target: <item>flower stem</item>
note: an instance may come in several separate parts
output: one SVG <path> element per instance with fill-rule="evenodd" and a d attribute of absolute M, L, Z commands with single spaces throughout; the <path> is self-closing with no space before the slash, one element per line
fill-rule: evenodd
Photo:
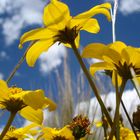
<path fill-rule="evenodd" d="M 8 84 L 10 81 L 14 76 L 16 72 L 19 68 L 23 62 L 26 56 L 26 54 L 28 50 L 35 42 L 36 41 L 32 41 L 29 45 L 29 46 L 25 51 L 23 55 L 18 62 L 11 73 L 10 74 L 6 81 Z"/>
<path fill-rule="evenodd" d="M 118 93 L 119 98 L 117 100 L 115 113 L 113 122 L 114 122 L 112 126 L 111 127 L 111 132 L 109 138 L 109 140 L 112 140 L 113 138 L 114 132 L 115 134 L 116 125 L 119 125 L 117 123 L 119 122 L 117 121 L 119 118 L 119 114 L 118 114 L 121 100 L 122 95 L 125 87 L 126 81 L 125 82 L 123 79 L 122 84 L 120 88 L 120 91 Z"/>
<path fill-rule="evenodd" d="M 10 115 L 10 116 L 7 123 L 0 136 L 0 140 L 2 140 L 5 135 L 7 132 L 13 121 L 15 117 L 17 112 L 12 112 Z"/>
<path fill-rule="evenodd" d="M 128 119 L 134 134 L 135 134 L 136 140 L 140 140 L 139 139 L 137 135 L 136 131 L 130 118 L 125 106 L 122 100 L 121 99 L 121 104 L 127 117 L 127 119 Z"/>
<path fill-rule="evenodd" d="M 140 88 L 138 84 L 138 82 L 136 82 L 133 80 L 131 80 L 132 83 L 136 91 L 139 98 L 140 100 Z"/>
<path fill-rule="evenodd" d="M 102 109 L 102 110 L 106 117 L 110 125 L 112 126 L 112 124 L 113 124 L 110 116 L 101 98 L 99 94 L 95 84 L 92 79 L 83 61 L 78 51 L 74 42 L 71 44 L 71 45 L 75 55 L 76 56 L 79 63 L 85 75 L 86 76 L 89 83 L 98 101 Z"/>

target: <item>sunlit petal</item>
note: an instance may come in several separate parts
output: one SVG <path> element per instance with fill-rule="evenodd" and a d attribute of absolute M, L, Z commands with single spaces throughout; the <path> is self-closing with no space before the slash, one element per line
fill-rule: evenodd
<path fill-rule="evenodd" d="M 93 76 L 94 75 L 96 71 L 101 70 L 111 70 L 111 72 L 114 68 L 113 65 L 110 64 L 106 62 L 101 62 L 93 64 L 90 66 L 90 72 Z"/>
<path fill-rule="evenodd" d="M 7 84 L 4 80 L 0 80 L 0 100 L 3 100 L 3 98 L 7 98 L 8 96 L 8 88 Z"/>
<path fill-rule="evenodd" d="M 54 0 L 52 1 L 44 8 L 44 12 L 43 19 L 45 26 L 46 26 L 56 25 L 56 28 L 59 29 L 63 29 L 67 21 L 71 18 L 70 15 L 69 9 L 67 5 L 59 1 Z"/>
<path fill-rule="evenodd" d="M 50 30 L 46 28 L 37 28 L 39 29 L 32 30 L 28 32 L 24 33 L 20 39 L 20 43 L 19 48 L 22 48 L 22 46 L 25 42 L 37 40 L 43 39 L 41 40 L 48 39 L 49 39 L 53 37 L 53 35 L 54 37 L 56 33 L 51 31 L 52 30 Z"/>
<path fill-rule="evenodd" d="M 32 107 L 32 108 L 37 109 L 42 109 L 45 103 L 45 99 L 44 92 L 43 90 L 37 90 L 33 91 L 29 91 L 27 94 L 26 91 L 22 98 L 25 104 Z"/>
<path fill-rule="evenodd" d="M 111 6 L 110 3 L 106 3 L 99 5 L 92 8 L 87 11 L 80 14 L 75 17 L 76 18 L 89 18 L 95 16 L 97 14 L 102 14 L 106 16 L 109 21 L 111 20 L 111 16 L 109 10 L 110 8 L 111 10 Z"/>
<path fill-rule="evenodd" d="M 120 54 L 121 54 L 123 49 L 128 47 L 126 45 L 126 44 L 120 41 L 116 41 L 116 42 L 109 44 L 108 47 L 114 50 Z"/>
<path fill-rule="evenodd" d="M 28 65 L 32 67 L 33 67 L 36 61 L 42 52 L 47 51 L 52 44 L 54 43 L 53 40 L 54 39 L 50 39 L 48 40 L 42 40 L 38 41 L 31 46 L 28 51 L 26 55 L 26 60 Z"/>
<path fill-rule="evenodd" d="M 55 102 L 54 102 L 50 99 L 46 97 L 45 96 L 45 100 L 44 103 L 45 101 L 45 106 L 44 106 L 45 108 L 47 104 L 49 111 L 51 111 L 55 110 L 57 106 Z"/>
<path fill-rule="evenodd" d="M 111 49 L 105 45 L 100 43 L 92 43 L 94 44 L 90 44 L 86 46 L 83 50 L 82 55 L 82 57 L 87 58 L 96 58 L 101 60 L 105 60 L 106 58 L 110 58 L 109 59 L 117 64 L 121 58 L 120 54 L 115 51 L 112 49 Z"/>
<path fill-rule="evenodd" d="M 25 107 L 21 110 L 19 112 L 20 115 L 26 119 L 30 121 L 34 122 L 38 124 L 41 124 L 43 120 L 43 113 L 41 109 L 35 110 L 29 106 L 28 106 L 26 107 Z"/>
<path fill-rule="evenodd" d="M 122 83 L 122 78 L 123 77 L 119 76 L 119 74 L 117 74 L 117 78 L 118 86 L 120 87 Z M 112 83 L 115 87 L 116 80 L 115 82 L 115 71 L 113 71 L 112 74 Z"/>

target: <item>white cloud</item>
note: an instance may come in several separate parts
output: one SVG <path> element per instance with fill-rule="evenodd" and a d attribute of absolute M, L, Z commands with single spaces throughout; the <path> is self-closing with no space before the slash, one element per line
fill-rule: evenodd
<path fill-rule="evenodd" d="M 4 79 L 4 74 L 2 73 L 0 73 L 0 79 Z"/>
<path fill-rule="evenodd" d="M 42 22 L 42 18 L 43 8 L 48 1 L 49 0 L 44 1 L 38 0 L 13 0 L 15 1 L 7 0 L 0 0 L 0 15 L 4 15 L 0 17 L 0 26 L 2 26 L 2 33 L 4 34 L 7 46 L 8 45 L 9 45 L 15 41 L 15 40 L 19 38 L 21 30 L 27 25 L 37 24 L 41 24 Z M 6 13 L 6 17 L 5 15 Z"/>
<path fill-rule="evenodd" d="M 95 113 L 95 117 L 94 118 L 98 120 L 101 119 L 101 111 L 98 103 L 96 98 L 95 97 L 91 99 L 90 102 L 81 102 L 81 103 L 77 105 L 76 110 L 76 114 L 80 113 L 87 114 L 87 110 L 89 110 L 89 114 L 88 114 L 91 121 L 93 118 L 93 114 Z M 123 94 L 123 95 L 122 99 L 128 112 L 129 112 L 129 116 L 132 117 L 132 114 L 135 110 L 136 112 L 137 105 L 139 105 L 140 104 L 138 96 L 135 90 L 135 89 L 131 90 L 126 90 Z M 105 104 L 107 107 L 111 107 L 112 109 L 112 115 L 114 114 L 115 108 L 115 102 L 116 102 L 115 98 L 115 94 L 112 92 L 107 95 L 108 96 L 103 95 L 102 98 L 103 99 Z M 124 123 L 127 124 L 128 124 L 128 121 L 122 108 L 121 109 L 122 115 L 124 119 Z M 95 112 L 96 111 L 96 114 Z"/>
<path fill-rule="evenodd" d="M 119 2 L 119 11 L 124 15 L 132 14 L 132 13 L 136 12 L 140 12 L 140 0 L 118 0 Z M 115 0 L 106 0 L 104 1 L 112 2 Z"/>
<path fill-rule="evenodd" d="M 7 59 L 10 57 L 8 55 L 5 51 L 1 51 L 0 54 L 0 60 Z"/>
<path fill-rule="evenodd" d="M 66 53 L 66 49 L 62 44 L 58 45 L 58 43 L 56 43 L 51 47 L 50 48 L 47 52 L 45 52 L 41 55 L 39 59 L 40 71 L 42 74 L 46 74 L 50 72 L 50 71 L 54 69 L 62 63 L 62 59 L 65 57 Z"/>
<path fill-rule="evenodd" d="M 121 2 L 120 0 L 120 5 L 119 9 L 122 13 L 126 15 L 129 14 L 133 13 L 134 12 L 140 12 L 140 0 L 122 0 Z"/>

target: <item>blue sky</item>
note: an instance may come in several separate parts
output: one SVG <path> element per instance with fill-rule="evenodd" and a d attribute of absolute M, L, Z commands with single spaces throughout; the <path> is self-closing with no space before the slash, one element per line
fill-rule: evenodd
<path fill-rule="evenodd" d="M 6 79 L 19 59 L 23 53 L 25 49 L 21 50 L 18 49 L 19 38 L 24 32 L 34 28 L 42 26 L 42 17 L 43 7 L 47 4 L 47 0 L 28 0 L 30 1 L 18 0 L 12 2 L 9 0 L 1 0 L 0 3 L 0 41 L 1 45 L 0 50 L 0 67 L 1 65 L 0 74 L 1 78 Z M 60 68 L 62 63 L 62 60 L 65 56 L 66 48 L 59 46 L 49 50 L 50 54 L 43 54 L 38 61 L 34 68 L 29 68 L 25 61 L 11 82 L 11 84 L 16 84 L 25 88 L 33 87 L 40 84 L 41 85 L 46 81 L 47 77 L 51 74 L 56 70 Z M 116 28 L 116 32 L 117 40 L 121 40 L 130 45 L 138 47 L 140 46 L 140 37 L 139 39 L 140 33 L 139 29 L 140 21 L 140 16 L 139 12 L 140 6 L 140 1 L 138 0 L 134 2 L 129 1 L 125 0 L 121 0 L 119 3 L 119 11 L 117 15 Z M 109 23 L 103 15 L 98 15 L 96 16 L 99 21 L 101 27 L 101 31 L 96 35 L 83 32 L 81 34 L 81 45 L 84 46 L 92 42 L 98 42 L 109 43 L 112 41 L 111 28 L 111 23 Z M 104 2 L 103 0 L 79 0 L 75 1 L 63 0 L 63 2 L 67 3 L 70 9 L 72 15 L 75 15 L 88 9 L 95 5 L 100 4 Z M 49 57 L 52 53 L 53 55 L 52 59 Z M 71 61 L 71 58 L 70 60 L 72 64 L 75 60 Z M 67 49 L 67 51 L 72 51 Z M 131 10 L 130 8 L 131 5 Z"/>
<path fill-rule="evenodd" d="M 26 49 L 20 50 L 18 49 L 19 39 L 22 34 L 26 31 L 42 26 L 42 19 L 43 7 L 47 4 L 48 0 L 13 0 L 15 1 L 7 0 L 0 0 L 0 45 L 1 43 L 0 52 L 0 78 L 6 80 L 6 79 Z M 12 80 L 11 79 L 10 85 L 16 84 L 16 85 L 21 87 L 25 89 L 33 89 L 42 88 L 48 91 L 51 84 L 55 93 L 56 91 L 55 83 L 56 81 L 56 73 L 58 72 L 63 75 L 63 67 L 62 69 L 63 60 L 66 56 L 66 51 L 68 54 L 68 63 L 71 69 L 72 76 L 79 72 L 79 66 L 78 68 L 77 63 L 72 51 L 72 50 L 66 48 L 62 46 L 56 46 L 56 45 L 50 49 L 47 53 L 42 54 L 40 58 L 37 62 L 34 68 L 29 68 L 25 61 L 22 65 Z M 140 0 L 119 0 L 119 9 L 117 14 L 116 29 L 116 36 L 117 40 L 124 41 L 126 44 L 131 45 L 136 47 L 140 47 L 140 27 L 139 29 L 140 21 Z M 99 21 L 100 26 L 102 30 L 96 35 L 83 32 L 81 34 L 81 46 L 84 46 L 92 42 L 100 42 L 108 44 L 112 42 L 112 36 L 111 25 L 103 15 L 97 15 L 96 17 Z M 61 0 L 70 6 L 69 7 L 72 15 L 75 15 L 88 9 L 95 5 L 105 2 L 104 0 Z"/>

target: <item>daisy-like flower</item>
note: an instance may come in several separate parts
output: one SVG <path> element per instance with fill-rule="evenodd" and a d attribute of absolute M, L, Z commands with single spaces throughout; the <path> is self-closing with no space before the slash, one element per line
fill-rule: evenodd
<path fill-rule="evenodd" d="M 109 19 L 107 20 L 111 20 L 109 9 L 111 9 L 111 5 L 109 3 L 105 3 L 100 5 L 98 5 L 92 8 L 87 11 L 77 15 L 78 16 L 71 17 L 69 9 L 67 5 L 57 0 L 51 0 L 49 4 L 44 8 L 44 13 L 43 17 L 44 27 L 29 31 L 22 35 L 20 42 L 19 48 L 22 48 L 23 44 L 29 41 L 34 41 L 34 43 L 30 46 L 28 52 L 27 50 L 26 58 L 27 64 L 32 67 L 42 52 L 46 51 L 56 42 L 62 43 L 66 46 L 70 48 L 72 43 L 75 43 L 76 47 L 79 47 L 80 31 L 80 30 L 84 30 L 91 33 L 98 33 L 100 29 L 98 22 L 95 18 L 91 18 L 95 15 L 98 14 L 103 14 Z"/>
<path fill-rule="evenodd" d="M 29 140 L 33 140 L 32 135 L 31 137 L 32 131 L 35 131 L 31 128 L 37 127 L 37 125 L 35 124 L 31 124 L 22 128 L 16 128 L 12 126 L 10 128 L 4 137 L 3 140 L 25 140 L 23 139 L 28 138 Z"/>
<path fill-rule="evenodd" d="M 122 82 L 122 80 L 127 81 L 128 79 L 132 79 L 133 77 L 131 73 L 131 69 L 133 69 L 136 75 L 136 77 L 140 77 L 140 52 L 139 48 L 135 48 L 131 46 L 128 46 L 122 42 L 118 41 L 111 44 L 107 45 L 106 45 L 98 43 L 89 44 L 84 48 L 82 56 L 85 58 L 96 58 L 100 60 L 101 60 L 101 62 L 95 63 L 90 66 L 90 72 L 93 76 L 97 70 L 104 70 L 111 75 L 113 84 L 115 85 L 115 70 L 117 73 L 118 85 L 120 86 Z"/>
<path fill-rule="evenodd" d="M 40 138 L 40 139 L 44 138 L 46 140 L 75 140 L 74 136 L 72 135 L 72 131 L 67 127 L 69 126 L 66 126 L 61 129 L 51 128 L 47 127 L 42 129 L 43 133 L 43 134 Z"/>
<path fill-rule="evenodd" d="M 72 133 L 75 138 L 75 139 L 79 139 L 83 138 L 88 134 L 90 134 L 90 122 L 88 118 L 84 116 L 80 115 L 79 115 L 75 117 L 74 117 L 72 121 L 69 125 L 70 130 L 71 128 Z"/>
<path fill-rule="evenodd" d="M 0 109 L 5 109 L 12 113 L 17 113 L 17 112 L 23 117 L 28 120 L 41 124 L 43 120 L 43 109 L 48 107 L 50 111 L 55 109 L 56 108 L 56 104 L 51 100 L 44 95 L 44 91 L 39 89 L 39 90 L 32 91 L 30 90 L 23 90 L 14 86 L 9 88 L 6 82 L 2 80 L 0 80 Z"/>

